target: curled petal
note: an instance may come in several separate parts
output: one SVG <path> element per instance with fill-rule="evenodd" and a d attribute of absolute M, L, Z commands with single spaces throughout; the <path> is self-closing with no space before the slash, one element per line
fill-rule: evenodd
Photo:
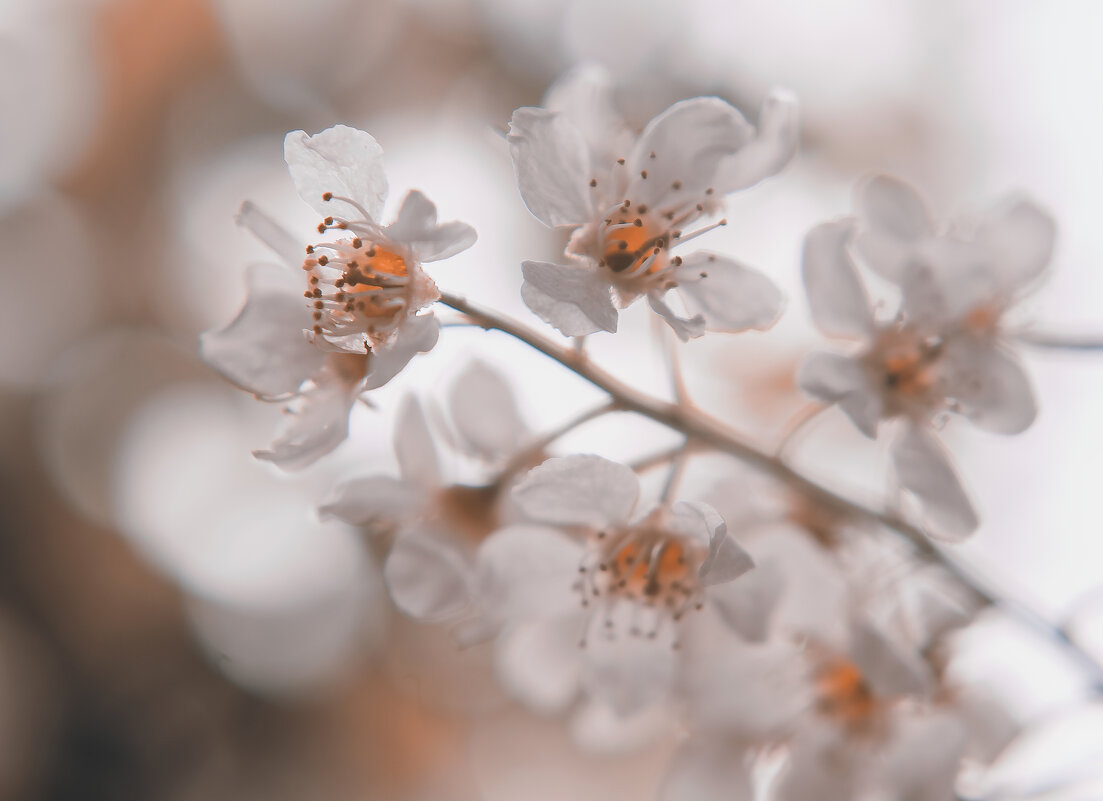
<path fill-rule="evenodd" d="M 709 594 L 710 604 L 717 609 L 725 623 L 748 642 L 763 642 L 769 632 L 771 617 L 786 587 L 785 577 L 775 561 L 759 565 L 737 581 L 713 589 Z"/>
<path fill-rule="evenodd" d="M 412 617 L 429 622 L 437 622 L 451 618 L 463 611 L 471 601 L 468 583 L 468 569 L 462 557 L 440 538 L 429 532 L 415 532 L 405 533 L 397 539 L 387 559 L 383 573 L 388 591 L 398 608 Z"/>
<path fill-rule="evenodd" d="M 200 354 L 204 361 L 236 385 L 263 398 L 274 398 L 297 392 L 302 383 L 321 370 L 326 356 L 306 340 L 302 331 L 311 325 L 310 313 L 299 293 L 289 290 L 283 270 L 274 266 L 257 265 L 248 271 L 249 293 L 243 309 L 230 324 L 221 330 L 205 332 L 200 338 Z"/>
<path fill-rule="evenodd" d="M 935 527 L 931 537 L 956 542 L 970 535 L 979 525 L 979 519 L 943 447 L 929 430 L 916 425 L 907 425 L 892 450 L 893 463 L 901 487 L 910 492 L 918 499 L 926 516 Z"/>
<path fill-rule="evenodd" d="M 664 301 L 661 294 L 655 293 L 648 293 L 648 299 L 650 307 L 667 322 L 680 340 L 684 342 L 700 336 L 704 333 L 706 326 L 705 318 L 700 313 L 688 318 L 679 317 Z"/>
<path fill-rule="evenodd" d="M 521 196 L 531 213 L 549 227 L 584 224 L 591 218 L 590 182 L 593 178 L 588 149 L 583 135 L 565 115 L 537 108 L 524 107 L 516 110 L 511 119 L 508 140 Z"/>
<path fill-rule="evenodd" d="M 726 523 L 718 512 L 710 506 L 701 502 L 678 502 L 673 508 L 676 524 L 683 534 L 707 545 L 708 554 L 698 571 L 703 587 L 730 582 L 753 568 L 754 562 L 750 555 L 728 536 Z"/>
<path fill-rule="evenodd" d="M 814 352 L 806 357 L 798 369 L 797 380 L 800 387 L 811 396 L 823 402 L 837 404 L 863 434 L 872 439 L 877 436 L 877 427 L 884 410 L 881 398 L 873 386 L 868 372 L 861 362 L 853 358 L 829 352 Z"/>
<path fill-rule="evenodd" d="M 627 522 L 637 503 L 639 492 L 639 480 L 630 468 L 595 455 L 573 455 L 549 459 L 529 472 L 513 491 L 513 497 L 524 513 L 535 520 L 564 525 L 587 525 L 597 528 Z"/>
<path fill-rule="evenodd" d="M 364 390 L 375 389 L 386 384 L 400 372 L 417 353 L 430 351 L 435 345 L 439 335 L 439 322 L 432 313 L 413 315 L 401 325 L 392 341 L 378 347 L 369 354 L 367 372 L 363 386 Z"/>
<path fill-rule="evenodd" d="M 722 332 L 738 332 L 750 329 L 763 330 L 773 327 L 784 307 L 784 297 L 776 285 L 762 273 L 718 254 L 696 252 L 689 255 L 673 274 L 680 293 L 690 311 L 704 318 L 706 330 Z"/>
<path fill-rule="evenodd" d="M 521 290 L 522 298 L 532 311 L 566 336 L 583 336 L 601 330 L 612 332 L 617 330 L 618 313 L 612 301 L 610 285 L 596 269 L 578 265 L 560 265 L 526 260 L 522 265 L 524 280 Z"/>
<path fill-rule="evenodd" d="M 826 336 L 862 339 L 869 338 L 873 323 L 873 313 L 868 295 L 849 254 L 848 247 L 854 228 L 854 221 L 849 219 L 821 224 L 810 231 L 804 242 L 802 266 L 803 278 L 814 323 Z"/>
<path fill-rule="evenodd" d="M 378 222 L 389 189 L 384 169 L 382 148 L 370 134 L 344 125 L 337 125 L 311 136 L 300 130 L 289 132 L 284 141 L 285 158 L 293 181 L 302 199 L 323 216 L 333 215 L 351 219 L 362 219 L 366 213 L 370 222 Z M 327 192 L 339 197 L 325 202 L 323 195 Z M 338 198 L 346 198 L 358 204 L 360 208 Z"/>
<path fill-rule="evenodd" d="M 761 109 L 757 131 L 753 139 L 732 155 L 723 161 L 717 183 L 717 190 L 723 194 L 748 187 L 779 172 L 795 155 L 799 138 L 799 109 L 797 99 L 793 93 L 783 89 L 774 89 L 767 97 Z"/>
<path fill-rule="evenodd" d="M 477 235 L 473 227 L 461 222 L 450 222 L 438 225 L 435 205 L 418 190 L 411 190 L 405 198 L 395 220 L 386 230 L 386 236 L 394 241 L 408 245 L 417 261 L 430 262 L 448 258 L 470 247 L 475 243 Z"/>

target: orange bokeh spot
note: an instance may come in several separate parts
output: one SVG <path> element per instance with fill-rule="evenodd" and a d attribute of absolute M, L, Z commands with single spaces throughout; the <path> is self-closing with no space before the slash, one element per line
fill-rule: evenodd
<path fill-rule="evenodd" d="M 863 727 L 871 721 L 877 709 L 877 701 L 859 668 L 853 662 L 842 660 L 829 666 L 819 674 L 817 681 L 817 688 L 819 699 L 819 708 L 822 713 L 837 720 L 847 727 Z"/>

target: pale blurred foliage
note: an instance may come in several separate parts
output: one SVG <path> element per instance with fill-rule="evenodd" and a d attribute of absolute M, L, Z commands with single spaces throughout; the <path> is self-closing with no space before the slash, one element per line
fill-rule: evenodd
<path fill-rule="evenodd" d="M 244 298 L 243 269 L 269 254 L 232 224 L 239 201 L 250 197 L 305 238 L 313 222 L 285 178 L 280 143 L 284 131 L 347 122 L 375 133 L 387 154 L 393 199 L 415 185 L 437 200 L 443 218 L 473 222 L 480 243 L 434 273 L 440 284 L 520 316 L 518 261 L 552 255 L 556 243 L 520 204 L 500 134 L 514 106 L 535 103 L 560 70 L 583 59 L 601 61 L 622 82 L 621 103 L 637 125 L 678 97 L 718 92 L 751 114 L 771 85 L 790 86 L 803 102 L 803 154 L 783 175 L 731 202 L 731 226 L 709 242 L 770 273 L 790 296 L 789 313 L 773 333 L 692 343 L 683 354 L 694 392 L 709 410 L 773 436 L 802 403 L 790 378 L 798 356 L 813 340 L 797 270 L 801 236 L 813 224 L 847 212 L 852 180 L 867 170 L 890 169 L 915 183 L 947 214 L 1017 188 L 1031 190 L 1063 224 L 1054 280 L 1036 302 L 1040 325 L 1103 333 L 1097 188 L 1101 184 L 1098 9 L 1094 3 L 699 0 L 684 3 L 511 0 L 7 0 L 0 11 L 0 281 L 3 508 L 0 563 L 0 798 L 87 799 L 634 799 L 650 797 L 671 744 L 659 740 L 637 754 L 599 759 L 581 754 L 560 720 L 537 718 L 506 701 L 489 676 L 485 648 L 457 651 L 447 632 L 419 628 L 388 610 L 368 544 L 337 524 L 319 524 L 311 510 L 341 475 L 391 469 L 387 411 L 406 388 L 427 392 L 475 350 L 507 369 L 533 426 L 552 425 L 594 400 L 593 392 L 513 343 L 494 348 L 477 332 L 459 332 L 379 395 L 382 415 L 357 409 L 350 440 L 330 459 L 301 475 L 278 474 L 250 459 L 277 415 L 224 386 L 195 359 L 197 332 L 226 321 Z M 1035 428 L 1014 441 L 950 431 L 987 523 L 963 552 L 995 579 L 1054 616 L 1084 613 L 1080 627 L 1103 656 L 1098 489 L 1103 365 L 1096 356 L 1033 359 L 1043 412 Z M 1045 786 L 1103 758 L 1098 710 L 1078 707 L 1081 687 L 1014 624 L 997 618 L 968 633 L 962 670 L 992 681 L 1024 722 L 1062 715 L 1037 730 L 1042 745 L 1003 766 L 996 786 Z M 593 338 L 592 356 L 642 387 L 666 389 L 645 309 L 626 311 L 620 337 Z M 632 420 L 585 428 L 561 444 L 628 459 L 670 444 L 669 436 Z M 860 486 L 874 475 L 841 421 L 828 418 L 812 438 L 803 459 Z"/>

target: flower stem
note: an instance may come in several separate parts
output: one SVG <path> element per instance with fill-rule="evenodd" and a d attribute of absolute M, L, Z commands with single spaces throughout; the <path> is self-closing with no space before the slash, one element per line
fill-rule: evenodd
<path fill-rule="evenodd" d="M 559 363 L 607 394 L 617 409 L 636 413 L 681 433 L 689 440 L 729 454 L 768 474 L 814 502 L 822 504 L 856 520 L 884 526 L 909 541 L 919 555 L 940 564 L 987 603 L 1001 607 L 1063 647 L 1090 675 L 1097 691 L 1103 695 L 1103 666 L 1077 644 L 1064 629 L 1053 626 L 1037 613 L 1018 602 L 1002 597 L 955 558 L 929 539 L 920 528 L 892 510 L 875 508 L 842 496 L 799 473 L 778 457 L 752 443 L 728 425 L 687 403 L 673 403 L 655 398 L 628 385 L 587 359 L 581 358 L 574 348 L 565 346 L 519 322 L 470 302 L 464 296 L 442 291 L 439 302 L 463 314 L 474 324 L 485 329 L 500 331 L 521 341 Z"/>

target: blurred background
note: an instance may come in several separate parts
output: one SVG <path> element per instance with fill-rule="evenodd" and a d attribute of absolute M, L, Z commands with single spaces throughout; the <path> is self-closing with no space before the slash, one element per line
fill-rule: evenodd
<path fill-rule="evenodd" d="M 286 474 L 252 460 L 250 450 L 267 445 L 279 414 L 219 380 L 195 355 L 199 332 L 228 323 L 245 298 L 244 269 L 268 254 L 232 221 L 239 203 L 249 197 L 308 241 L 313 215 L 296 197 L 281 159 L 284 132 L 347 123 L 370 131 L 385 149 L 393 204 L 411 187 L 424 189 L 447 219 L 465 219 L 480 231 L 477 246 L 433 270 L 439 285 L 529 320 L 518 294 L 521 259 L 553 257 L 558 241 L 527 213 L 517 194 L 503 134 L 514 107 L 535 104 L 561 71 L 580 62 L 600 62 L 616 77 L 622 112 L 637 127 L 678 98 L 718 93 L 753 118 L 771 86 L 794 89 L 802 104 L 802 153 L 781 175 L 730 200 L 727 226 L 707 243 L 767 272 L 790 294 L 788 314 L 773 333 L 691 343 L 683 354 L 692 390 L 709 410 L 771 439 L 802 402 L 790 378 L 799 356 L 816 342 L 799 282 L 800 239 L 813 224 L 849 212 L 855 178 L 886 169 L 918 185 L 939 216 L 980 212 L 1008 193 L 1028 192 L 1057 216 L 1061 231 L 1051 279 L 1030 301 L 1029 317 L 1041 331 L 1103 337 L 1103 237 L 1100 233 L 1103 123 L 1103 6 L 1089 1 L 799 0 L 223 0 L 1 0 L 0 5 L 0 588 L 0 798 L 60 801 L 279 799 L 635 799 L 651 797 L 670 742 L 600 758 L 579 749 L 559 721 L 522 712 L 496 689 L 481 649 L 457 650 L 448 632 L 410 624 L 388 606 L 375 555 L 355 531 L 313 512 L 341 477 L 393 469 L 388 417 L 399 394 L 444 383 L 476 352 L 509 376 L 531 428 L 544 429 L 593 401 L 594 393 L 522 348 L 476 331 L 449 331 L 441 345 L 380 394 L 380 413 L 357 409 L 349 442 L 306 473 Z M 947 432 L 986 522 L 959 554 L 996 587 L 1071 629 L 1103 659 L 1103 446 L 1103 353 L 1028 352 L 1042 412 L 1033 429 L 1012 440 L 952 428 Z M 1074 665 L 1011 617 L 990 614 L 962 636 L 962 669 L 989 682 L 1038 742 L 1009 760 L 994 797 L 1099 799 L 1103 788 L 1087 783 L 1103 762 L 1103 715 Z M 637 385 L 663 390 L 662 362 L 639 304 L 624 316 L 626 336 L 592 339 L 594 356 Z M 816 432 L 802 458 L 812 470 L 876 474 L 877 454 L 835 419 Z M 636 420 L 586 427 L 562 445 L 627 458 L 671 444 L 670 435 Z"/>

